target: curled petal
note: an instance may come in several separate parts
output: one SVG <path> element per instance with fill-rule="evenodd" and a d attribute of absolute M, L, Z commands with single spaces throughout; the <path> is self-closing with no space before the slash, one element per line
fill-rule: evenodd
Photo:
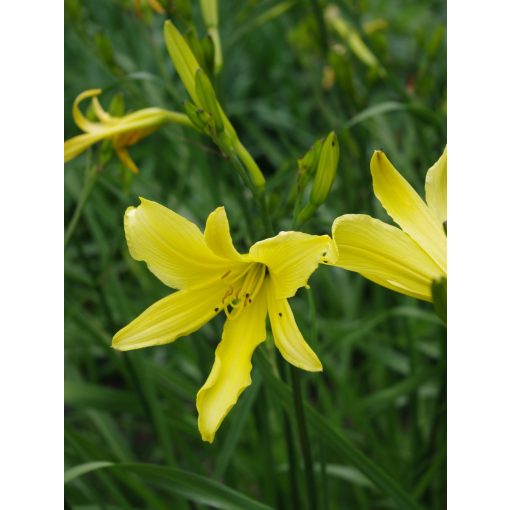
<path fill-rule="evenodd" d="M 382 151 L 376 151 L 371 160 L 371 169 L 375 194 L 392 219 L 423 248 L 438 265 L 442 271 L 446 272 L 446 237 L 441 223 L 434 216 L 423 200 L 394 167 Z"/>
<path fill-rule="evenodd" d="M 212 443 L 216 432 L 227 414 L 237 401 L 240 395 L 251 383 L 251 358 L 254 350 L 266 337 L 265 321 L 267 310 L 264 292 L 261 292 L 257 299 L 247 306 L 235 320 L 227 320 L 225 324 L 222 339 L 215 352 L 215 360 L 211 373 L 197 395 L 198 424 L 203 440 Z"/>
<path fill-rule="evenodd" d="M 432 281 L 443 276 L 443 271 L 439 267 L 410 236 L 401 230 L 369 216 L 368 215 L 345 215 L 337 218 L 333 224 L 333 237 L 338 249 L 337 266 L 356 272 L 377 283 L 398 292 L 420 299 L 428 301 L 432 300 L 430 287 Z"/>
<path fill-rule="evenodd" d="M 102 93 L 101 89 L 89 89 L 79 94 L 76 98 L 73 104 L 73 118 L 76 124 L 82 131 L 87 132 L 93 132 L 97 128 L 97 124 L 90 121 L 81 113 L 79 106 L 81 102 L 85 99 L 98 96 Z"/>
<path fill-rule="evenodd" d="M 306 286 L 308 279 L 318 266 L 319 262 L 324 262 L 329 252 L 331 239 L 326 235 L 321 236 L 311 235 L 299 232 L 281 232 L 277 236 L 258 242 L 251 247 L 249 254 L 251 260 L 265 264 L 268 268 L 273 284 L 274 293 L 278 299 L 282 299 L 292 297 L 300 287 Z"/>

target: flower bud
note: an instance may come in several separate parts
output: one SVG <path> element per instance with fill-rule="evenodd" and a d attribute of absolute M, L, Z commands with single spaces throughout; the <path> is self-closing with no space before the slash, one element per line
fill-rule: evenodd
<path fill-rule="evenodd" d="M 316 206 L 321 205 L 326 199 L 329 193 L 335 177 L 339 159 L 339 148 L 338 139 L 332 130 L 322 144 L 316 172 L 310 196 L 310 203 Z"/>
<path fill-rule="evenodd" d="M 217 0 L 200 0 L 200 7 L 204 23 L 207 29 L 208 35 L 210 37 L 213 60 L 214 71 L 216 74 L 221 70 L 223 63 L 221 45 L 218 28 L 218 9 Z"/>
<path fill-rule="evenodd" d="M 386 74 L 379 62 L 377 58 L 367 46 L 363 40 L 359 32 L 344 19 L 338 7 L 331 5 L 325 10 L 325 20 L 332 28 L 345 42 L 356 57 L 368 67 L 376 70 L 382 77 Z"/>
<path fill-rule="evenodd" d="M 194 54 L 185 40 L 171 21 L 167 20 L 164 26 L 164 36 L 167 48 L 176 70 L 193 102 L 198 103 L 195 88 L 195 74 L 200 67 Z"/>
<path fill-rule="evenodd" d="M 206 133 L 208 128 L 213 123 L 211 115 L 203 110 L 196 107 L 192 102 L 186 101 L 183 106 L 186 114 L 196 129 L 202 133 Z"/>
<path fill-rule="evenodd" d="M 300 189 L 304 189 L 306 185 L 314 175 L 316 170 L 319 159 L 321 149 L 324 139 L 318 139 L 312 146 L 308 151 L 302 158 L 298 159 L 298 185 Z"/>
<path fill-rule="evenodd" d="M 199 105 L 213 117 L 216 133 L 220 133 L 224 130 L 224 126 L 220 110 L 214 89 L 210 81 L 205 72 L 200 69 L 198 69 L 195 74 L 195 90 Z"/>

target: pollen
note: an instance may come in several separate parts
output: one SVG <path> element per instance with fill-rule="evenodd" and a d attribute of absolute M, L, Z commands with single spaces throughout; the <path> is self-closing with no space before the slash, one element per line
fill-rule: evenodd
<path fill-rule="evenodd" d="M 230 275 L 227 281 L 230 285 L 223 298 L 222 302 L 228 319 L 233 320 L 237 318 L 247 306 L 251 304 L 259 292 L 263 285 L 267 272 L 267 267 L 259 263 L 252 263 L 247 266 L 247 268 L 240 273 Z M 229 275 L 231 271 L 228 271 L 223 278 Z"/>

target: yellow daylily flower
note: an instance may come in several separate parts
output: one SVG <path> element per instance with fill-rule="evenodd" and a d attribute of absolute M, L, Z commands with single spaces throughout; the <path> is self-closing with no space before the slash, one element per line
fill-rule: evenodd
<path fill-rule="evenodd" d="M 203 441 L 212 442 L 218 428 L 245 388 L 251 384 L 251 358 L 255 348 L 266 339 L 266 316 L 268 314 L 276 347 L 289 363 L 307 371 L 322 371 L 321 362 L 306 342 L 298 328 L 288 301 L 308 280 L 320 262 L 333 263 L 331 238 L 326 235 L 319 236 L 296 232 L 281 232 L 277 236 L 255 243 L 246 254 L 240 254 L 233 246 L 226 211 L 220 206 L 209 215 L 204 232 L 185 218 L 158 203 L 141 198 L 141 205 L 127 209 L 125 216 L 125 233 L 131 256 L 136 260 L 145 261 L 149 269 L 165 284 L 178 290 L 155 303 L 115 335 L 112 344 L 114 348 L 123 351 L 168 343 L 197 330 L 221 312 L 225 312 L 226 320 L 221 340 L 215 352 L 215 360 L 209 376 L 197 395 L 198 425 Z"/>
<path fill-rule="evenodd" d="M 113 146 L 120 160 L 134 173 L 138 173 L 138 169 L 125 148 L 134 144 L 152 133 L 165 123 L 172 122 L 191 127 L 191 123 L 186 115 L 154 107 L 142 109 L 120 117 L 112 116 L 103 110 L 97 98 L 102 89 L 89 89 L 78 95 L 73 104 L 73 118 L 76 124 L 84 133 L 71 138 L 64 143 L 64 163 L 73 159 L 97 142 L 108 139 L 112 140 Z M 79 108 L 80 103 L 87 98 L 92 98 L 92 108 L 99 122 L 92 122 L 83 115 Z"/>
<path fill-rule="evenodd" d="M 334 221 L 332 230 L 338 253 L 335 265 L 356 272 L 373 281 L 392 290 L 426 301 L 432 301 L 431 283 L 447 277 L 447 239 L 445 230 L 447 215 L 447 148 L 435 164 L 428 170 L 425 183 L 426 203 L 394 167 L 382 151 L 375 151 L 371 161 L 374 193 L 389 215 L 402 229 L 390 225 L 366 215 L 358 214 L 343 215 Z"/>

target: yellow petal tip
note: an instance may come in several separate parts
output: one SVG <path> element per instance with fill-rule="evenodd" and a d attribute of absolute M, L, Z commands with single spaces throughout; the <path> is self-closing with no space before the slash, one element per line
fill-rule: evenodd
<path fill-rule="evenodd" d="M 201 435 L 202 441 L 207 443 L 212 444 L 214 440 L 214 433 L 213 435 L 205 434 L 201 432 Z"/>

